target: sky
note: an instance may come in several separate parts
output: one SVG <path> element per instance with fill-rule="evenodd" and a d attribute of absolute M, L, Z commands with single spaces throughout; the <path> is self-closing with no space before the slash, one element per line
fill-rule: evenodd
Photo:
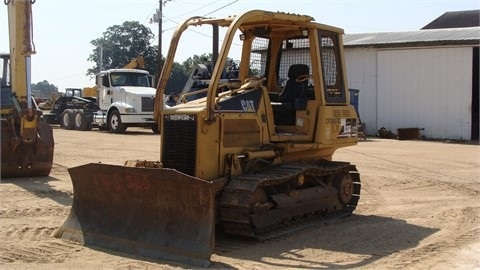
<path fill-rule="evenodd" d="M 94 85 L 94 80 L 86 75 L 88 69 L 93 67 L 94 63 L 86 60 L 95 49 L 90 42 L 95 39 L 101 38 L 108 27 L 122 24 L 126 21 L 137 21 L 150 28 L 156 36 L 151 45 L 158 45 L 158 23 L 149 23 L 160 4 L 160 0 L 36 0 L 33 6 L 33 39 L 37 53 L 32 56 L 32 83 L 37 83 L 45 80 L 63 90 L 69 87 L 82 88 Z M 361 33 L 409 31 L 418 30 L 447 11 L 455 11 L 480 9 L 480 0 L 358 0 L 232 0 L 161 0 L 164 4 L 162 8 L 162 50 L 163 54 L 167 53 L 171 36 L 177 24 L 192 16 L 224 17 L 255 9 L 286 12 L 312 16 L 317 22 L 343 28 L 346 34 Z M 0 52 L 9 52 L 7 8 L 4 4 L 0 9 Z M 185 55 L 186 59 L 193 55 Z"/>

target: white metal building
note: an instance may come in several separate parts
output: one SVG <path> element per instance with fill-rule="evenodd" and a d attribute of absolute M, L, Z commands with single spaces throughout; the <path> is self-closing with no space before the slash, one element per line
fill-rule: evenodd
<path fill-rule="evenodd" d="M 396 133 L 397 129 L 414 127 L 425 128 L 420 133 L 427 138 L 469 140 L 478 140 L 479 120 L 479 51 L 480 27 L 469 27 L 465 28 L 431 29 L 403 32 L 348 34 L 344 36 L 345 53 L 349 88 L 359 89 L 359 112 L 367 135 L 376 135 L 379 128 L 384 127 Z"/>

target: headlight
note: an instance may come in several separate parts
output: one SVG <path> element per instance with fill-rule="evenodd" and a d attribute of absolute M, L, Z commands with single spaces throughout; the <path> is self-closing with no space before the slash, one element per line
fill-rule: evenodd
<path fill-rule="evenodd" d="M 135 113 L 136 112 L 135 108 L 125 108 L 125 112 L 128 113 Z"/>

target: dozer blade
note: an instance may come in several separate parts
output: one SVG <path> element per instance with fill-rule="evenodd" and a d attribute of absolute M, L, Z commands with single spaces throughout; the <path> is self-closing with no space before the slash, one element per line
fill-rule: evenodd
<path fill-rule="evenodd" d="M 52 167 L 54 152 L 54 145 L 53 132 L 51 126 L 47 123 L 42 121 L 38 122 L 36 141 L 28 143 L 22 142 L 16 133 L 13 127 L 2 120 L 1 127 L 1 178 L 22 177 L 26 177 L 49 176 Z"/>
<path fill-rule="evenodd" d="M 74 196 L 71 211 L 63 225 L 56 233 L 56 237 L 77 241 L 85 244 L 147 257 L 199 266 L 208 266 L 214 247 L 214 193 L 211 183 L 194 177 L 189 176 L 172 169 L 126 167 L 92 163 L 68 169 L 72 180 Z"/>

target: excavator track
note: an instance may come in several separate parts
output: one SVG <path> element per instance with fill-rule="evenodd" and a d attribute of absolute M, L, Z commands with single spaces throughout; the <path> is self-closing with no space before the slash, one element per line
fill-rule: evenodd
<path fill-rule="evenodd" d="M 316 163 L 306 163 L 272 166 L 267 170 L 260 173 L 240 175 L 232 178 L 225 187 L 219 203 L 219 219 L 225 233 L 262 239 L 278 230 L 283 225 L 301 220 L 310 220 L 312 216 L 321 216 L 341 213 L 346 214 L 352 213 L 355 209 L 359 200 L 361 187 L 359 174 L 354 165 L 343 162 L 334 162 L 323 161 Z M 345 183 L 342 179 L 350 179 L 339 188 L 337 182 Z M 341 196 L 346 192 L 348 196 Z"/>

